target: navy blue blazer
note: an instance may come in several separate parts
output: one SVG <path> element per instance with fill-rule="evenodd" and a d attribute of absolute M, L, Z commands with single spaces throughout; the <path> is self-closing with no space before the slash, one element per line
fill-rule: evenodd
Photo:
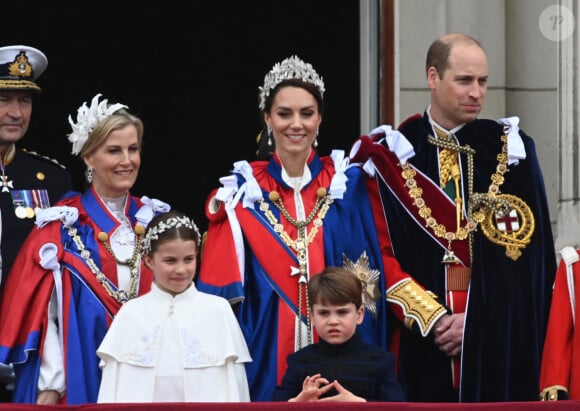
<path fill-rule="evenodd" d="M 402 388 L 398 383 L 394 366 L 394 355 L 379 347 L 364 342 L 357 331 L 351 339 L 340 345 L 332 345 L 320 339 L 319 343 L 310 345 L 287 356 L 288 367 L 280 385 L 276 386 L 272 401 L 286 401 L 298 395 L 302 390 L 302 385 L 305 378 L 318 373 L 330 381 L 337 380 L 341 385 L 354 394 L 364 398 L 368 401 L 398 402 L 406 400 Z M 336 396 L 337 391 L 332 389 L 322 397 Z"/>

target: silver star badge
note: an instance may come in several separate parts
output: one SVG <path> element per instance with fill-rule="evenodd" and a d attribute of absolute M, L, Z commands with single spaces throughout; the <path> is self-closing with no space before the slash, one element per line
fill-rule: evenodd
<path fill-rule="evenodd" d="M 370 268 L 369 259 L 365 250 L 355 263 L 343 254 L 343 267 L 357 276 L 360 280 L 362 284 L 362 300 L 364 307 L 376 317 L 377 312 L 376 303 L 381 296 L 379 285 L 380 272 L 379 270 Z"/>

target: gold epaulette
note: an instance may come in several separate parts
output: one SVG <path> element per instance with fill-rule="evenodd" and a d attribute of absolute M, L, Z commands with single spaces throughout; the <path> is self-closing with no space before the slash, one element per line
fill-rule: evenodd
<path fill-rule="evenodd" d="M 436 295 L 429 291 L 426 291 L 411 279 L 406 279 L 396 284 L 387 291 L 387 301 L 395 303 L 402 307 L 405 318 L 404 322 L 406 327 L 410 329 L 416 324 L 423 336 L 426 336 L 431 330 L 437 320 L 447 312 L 446 308 L 436 300 Z"/>
<path fill-rule="evenodd" d="M 562 391 L 566 393 L 568 393 L 567 387 L 556 385 L 543 389 L 541 392 L 539 397 L 540 401 L 556 401 L 559 399 L 558 396 L 558 391 Z"/>

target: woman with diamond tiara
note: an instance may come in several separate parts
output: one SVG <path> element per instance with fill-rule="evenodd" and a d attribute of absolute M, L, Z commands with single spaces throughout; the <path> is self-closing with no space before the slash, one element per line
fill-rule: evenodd
<path fill-rule="evenodd" d="M 143 240 L 143 262 L 154 272 L 154 282 L 149 293 L 126 303 L 117 314 L 97 352 L 103 372 L 98 401 L 102 403 L 129 402 L 249 402 L 249 393 L 244 363 L 251 361 L 247 346 L 237 321 L 227 300 L 217 296 L 199 292 L 192 281 L 196 275 L 201 236 L 195 223 L 183 213 L 172 211 L 157 216 L 150 222 Z"/>
<path fill-rule="evenodd" d="M 87 167 L 86 176 L 89 187 L 84 193 L 69 192 L 53 207 L 38 211 L 36 218 L 37 228 L 31 232 L 18 255 L 5 287 L 5 297 L 0 303 L 0 363 L 13 363 L 16 375 L 14 402 L 45 404 L 75 404 L 96 402 L 101 376 L 96 350 L 116 313 L 125 302 L 150 290 L 153 277 L 151 270 L 142 264 L 140 243 L 145 227 L 154 215 L 170 209 L 169 205 L 157 200 L 133 197 L 129 191 L 136 181 L 141 163 L 143 124 L 141 120 L 128 112 L 124 104 L 110 104 L 97 93 L 88 107 L 85 102 L 78 110 L 76 123 L 68 116 L 73 131 L 67 136 L 72 145 L 72 153 L 80 156 Z"/>
<path fill-rule="evenodd" d="M 425 335 L 445 312 L 444 307 L 402 271 L 391 250 L 386 223 L 373 180 L 368 179 L 360 167 L 350 167 L 342 150 L 333 150 L 329 156 L 319 156 L 316 149 L 323 112 L 324 81 L 312 66 L 294 55 L 273 66 L 259 89 L 259 105 L 267 131 L 263 136 L 273 151 L 268 161 L 234 162 L 232 175 L 219 179 L 223 186 L 212 191 L 206 203 L 206 212 L 209 222 L 197 284 L 198 290 L 221 295 L 233 304 L 253 359 L 246 367 L 252 401 L 269 401 L 286 368 L 287 355 L 319 340 L 310 320 L 308 293 L 308 284 L 311 274 L 321 272 L 325 266 L 343 266 L 357 274 L 363 285 L 363 303 L 367 313 L 359 327 L 362 340 L 387 349 L 387 300 L 401 321 Z"/>

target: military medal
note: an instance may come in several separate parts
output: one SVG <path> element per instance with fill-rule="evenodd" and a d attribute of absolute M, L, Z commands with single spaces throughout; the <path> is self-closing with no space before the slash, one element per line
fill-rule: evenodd
<path fill-rule="evenodd" d="M 4 173 L 4 167 L 2 167 L 2 176 L 0 176 L 0 187 L 2 187 L 2 192 L 9 192 L 12 187 L 13 189 L 13 181 L 9 181 L 7 176 Z"/>
<path fill-rule="evenodd" d="M 1 160 L 0 165 L 0 169 L 2 174 L 0 177 L 0 187 L 2 187 L 2 192 L 9 192 L 12 187 L 13 189 L 13 181 L 9 181 L 8 178 L 5 173 L 5 162 Z"/>
<path fill-rule="evenodd" d="M 47 191 L 44 189 L 36 189 L 34 190 L 30 190 L 31 197 L 32 201 L 31 200 L 30 206 L 32 207 L 35 214 L 42 209 L 50 207 L 50 204 Z"/>
<path fill-rule="evenodd" d="M 15 214 L 19 219 L 23 219 L 26 218 L 26 205 L 24 199 L 20 190 L 13 190 L 11 193 L 12 201 L 14 209 Z"/>
<path fill-rule="evenodd" d="M 2 192 L 9 192 L 12 187 L 13 189 L 13 181 L 9 180 L 5 173 L 5 167 L 10 163 L 14 156 L 15 151 L 15 147 L 13 144 L 8 151 L 4 153 L 0 162 L 0 168 L 1 172 L 0 181 L 0 187 L 2 187 Z"/>
<path fill-rule="evenodd" d="M 37 189 L 33 190 L 11 190 L 12 201 L 16 216 L 21 219 L 26 218 L 32 219 L 42 209 L 49 207 L 48 193 L 43 189 Z"/>
<path fill-rule="evenodd" d="M 17 206 L 15 209 L 15 214 L 18 218 L 22 219 L 26 218 L 26 211 L 25 207 L 21 206 Z"/>
<path fill-rule="evenodd" d="M 40 209 L 40 190 L 31 190 L 32 202 L 31 206 L 30 207 L 32 214 L 32 216 L 36 215 L 36 214 Z"/>

